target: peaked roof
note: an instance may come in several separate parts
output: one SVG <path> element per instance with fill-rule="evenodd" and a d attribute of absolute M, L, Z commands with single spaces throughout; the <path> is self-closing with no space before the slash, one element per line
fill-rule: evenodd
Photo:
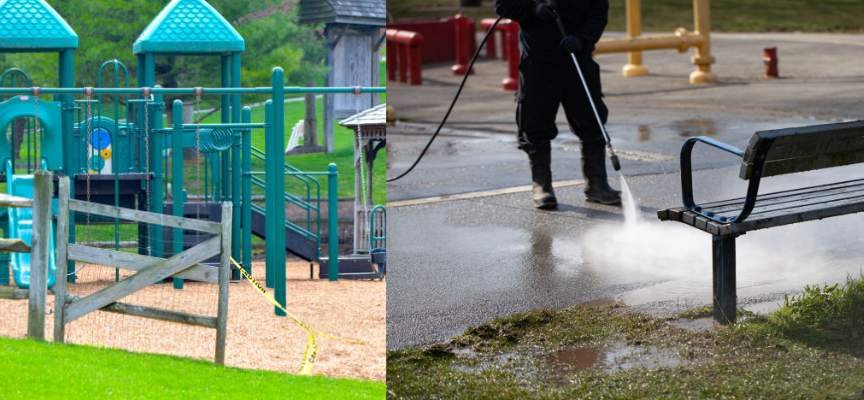
<path fill-rule="evenodd" d="M 134 54 L 147 53 L 214 53 L 241 52 L 245 50 L 245 40 L 223 16 L 205 0 L 172 0 L 160 13 L 141 34 L 134 44 L 133 49 Z"/>
<path fill-rule="evenodd" d="M 25 49 L 29 50 L 40 49 L 73 49 L 78 47 L 79 42 L 77 34 L 56 10 L 43 0 L 0 0 L 0 49 Z"/>
<path fill-rule="evenodd" d="M 367 109 L 349 117 L 339 122 L 340 125 L 347 127 L 351 127 L 375 125 L 386 125 L 386 103 L 383 103 L 374 107 Z"/>
<path fill-rule="evenodd" d="M 386 26 L 386 0 L 300 0 L 298 16 L 301 23 L 335 23 L 380 26 Z"/>

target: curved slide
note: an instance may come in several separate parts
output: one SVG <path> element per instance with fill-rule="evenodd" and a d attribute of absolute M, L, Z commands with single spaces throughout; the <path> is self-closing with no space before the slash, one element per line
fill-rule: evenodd
<path fill-rule="evenodd" d="M 32 208 L 8 208 L 8 215 L 9 226 L 7 232 L 8 238 L 19 238 L 29 245 L 32 245 Z M 7 173 L 7 194 L 32 199 L 34 195 L 34 175 L 13 175 L 11 167 L 11 163 L 7 163 L 6 169 Z M 21 288 L 28 288 L 30 281 L 30 265 L 31 257 L 30 253 L 11 253 L 10 261 L 16 285 Z M 51 233 L 49 237 L 49 267 L 47 284 L 49 288 L 54 285 L 56 278 L 56 261 L 54 249 L 54 227 L 52 221 L 50 227 Z"/>

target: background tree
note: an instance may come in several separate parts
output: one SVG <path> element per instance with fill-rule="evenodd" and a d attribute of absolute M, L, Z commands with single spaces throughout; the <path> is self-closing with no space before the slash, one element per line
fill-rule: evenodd
<path fill-rule="evenodd" d="M 287 81 L 293 85 L 304 85 L 311 81 L 321 82 L 326 72 L 324 61 L 326 50 L 321 28 L 298 24 L 296 18 L 297 0 L 211 0 L 210 2 L 245 37 L 247 50 L 243 55 L 244 85 L 251 86 L 269 85 L 271 67 L 280 66 L 285 69 Z M 54 0 L 50 3 L 69 23 L 81 38 L 76 57 L 76 84 L 83 86 L 95 85 L 98 67 L 102 62 L 117 58 L 130 68 L 130 85 L 135 85 L 136 64 L 131 45 L 167 2 L 152 0 L 102 0 L 98 1 Z M 217 57 L 173 56 L 157 58 L 157 80 L 165 87 L 189 86 L 219 86 L 220 65 Z M 57 67 L 55 55 L 16 54 L 6 56 L 0 61 L 4 69 L 15 66 L 25 69 L 39 86 L 57 86 Z"/>

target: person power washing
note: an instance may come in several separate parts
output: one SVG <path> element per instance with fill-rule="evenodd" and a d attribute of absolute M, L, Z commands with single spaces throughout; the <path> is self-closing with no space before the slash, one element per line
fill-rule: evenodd
<path fill-rule="evenodd" d="M 520 68 L 520 87 L 517 97 L 516 117 L 519 148 L 528 154 L 532 176 L 534 205 L 540 209 L 557 209 L 557 201 L 552 184 L 551 161 L 551 141 L 559 134 L 555 123 L 559 105 L 563 106 L 568 123 L 581 142 L 583 176 L 587 179 L 585 194 L 587 201 L 609 205 L 621 205 L 621 194 L 608 185 L 605 158 L 606 149 L 609 139 L 604 127 L 609 112 L 603 101 L 599 65 L 592 59 L 592 53 L 607 24 L 609 7 L 608 0 L 561 0 L 549 3 L 532 0 L 495 0 L 495 9 L 499 16 L 517 21 L 521 26 L 520 41 L 522 52 Z M 616 170 L 621 168 L 613 151 L 611 159 Z"/>

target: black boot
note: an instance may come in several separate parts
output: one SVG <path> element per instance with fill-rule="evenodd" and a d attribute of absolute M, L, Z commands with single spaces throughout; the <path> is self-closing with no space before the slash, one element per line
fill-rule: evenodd
<path fill-rule="evenodd" d="M 585 192 L 586 201 L 607 205 L 621 205 L 621 193 L 609 186 L 607 177 L 605 161 L 605 147 L 602 145 L 591 145 L 587 146 L 583 144 L 582 149 L 582 157 L 583 175 L 588 181 Z"/>
<path fill-rule="evenodd" d="M 536 208 L 544 210 L 552 210 L 557 209 L 557 200 L 555 196 L 552 184 L 551 163 L 551 151 L 539 151 L 529 155 L 533 184 L 532 191 L 533 201 Z"/>

